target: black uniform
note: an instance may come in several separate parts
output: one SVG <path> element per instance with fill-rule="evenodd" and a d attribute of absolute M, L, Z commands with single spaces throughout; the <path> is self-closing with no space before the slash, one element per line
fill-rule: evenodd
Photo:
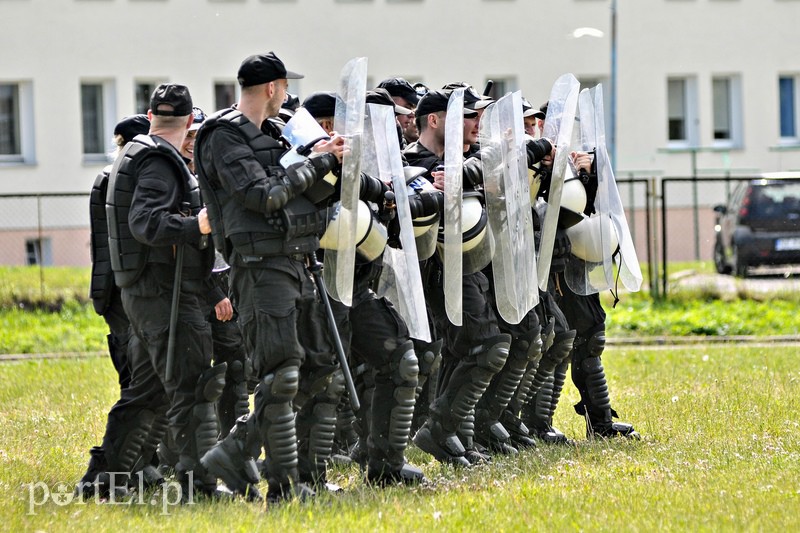
<path fill-rule="evenodd" d="M 198 469 L 200 456 L 214 443 L 217 424 L 213 407 L 224 382 L 222 375 L 210 369 L 211 351 L 210 329 L 203 314 L 212 256 L 210 248 L 204 251 L 197 217 L 191 213 L 200 208 L 199 191 L 194 180 L 174 147 L 157 136 L 137 136 L 121 153 L 111 173 L 107 201 L 112 266 L 117 284 L 122 287 L 122 302 L 133 332 L 128 352 L 132 376 L 130 384 L 110 411 L 103 443 L 109 472 L 129 472 L 137 458 L 151 456 L 164 428 L 157 423 L 165 414 L 169 421 L 169 430 L 179 452 L 178 477 L 188 490 L 189 480 L 193 479 L 196 487 L 205 492 L 212 492 L 216 483 Z M 176 257 L 180 247 L 183 251 L 183 265 L 172 377 L 167 381 L 167 349 Z"/>
<path fill-rule="evenodd" d="M 417 433 L 413 440 L 418 446 L 440 460 L 465 466 L 485 458 L 474 452 L 474 445 L 470 441 L 473 431 L 474 408 L 495 374 L 502 369 L 508 356 L 510 336 L 501 333 L 496 314 L 491 304 L 489 281 L 485 274 L 480 271 L 464 275 L 462 281 L 462 327 L 449 323 L 444 305 L 443 272 L 441 263 L 435 257 L 427 264 L 424 280 L 426 295 L 437 331 L 441 333 L 444 343 L 443 356 L 436 396 L 431 404 L 429 420 Z M 404 153 L 409 165 L 425 167 L 429 170 L 427 177 L 431 179 L 430 172 L 444 162 L 418 141 L 408 146 Z M 474 185 L 465 179 L 464 191 L 474 190 Z M 461 433 L 461 441 L 457 435 L 457 431 Z"/>
<path fill-rule="evenodd" d="M 275 127 L 274 137 L 265 134 L 236 109 L 226 109 L 209 118 L 200 129 L 195 148 L 195 160 L 209 210 L 216 246 L 226 251 L 226 259 L 231 266 L 231 288 L 236 300 L 247 351 L 251 354 L 255 373 L 260 381 L 255 393 L 255 411 L 247 420 L 239 419 L 236 429 L 202 461 L 230 486 L 254 481 L 247 457 L 259 457 L 262 446 L 268 450 L 266 465 L 269 488 L 268 498 L 280 499 L 294 492 L 309 493 L 309 488 L 299 486 L 298 439 L 308 442 L 311 465 L 324 466 L 332 445 L 332 436 L 322 435 L 318 442 L 313 434 L 297 435 L 296 426 L 312 431 L 318 421 L 327 427 L 330 421 L 316 419 L 314 398 L 328 388 L 337 366 L 324 312 L 306 266 L 306 255 L 316 250 L 327 219 L 327 210 L 317 208 L 301 195 L 309 184 L 296 185 L 278 163 L 287 148 L 277 140 L 279 132 Z M 333 166 L 327 158 L 325 168 L 310 167 L 315 179 L 324 176 Z M 233 462 L 236 470 L 232 476 L 226 470 Z M 295 421 L 295 406 L 302 408 Z"/>

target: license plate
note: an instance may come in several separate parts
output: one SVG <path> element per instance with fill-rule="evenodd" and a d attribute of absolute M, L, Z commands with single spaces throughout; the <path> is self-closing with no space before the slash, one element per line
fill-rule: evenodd
<path fill-rule="evenodd" d="M 783 238 L 775 240 L 775 251 L 783 251 L 800 250 L 800 238 Z"/>

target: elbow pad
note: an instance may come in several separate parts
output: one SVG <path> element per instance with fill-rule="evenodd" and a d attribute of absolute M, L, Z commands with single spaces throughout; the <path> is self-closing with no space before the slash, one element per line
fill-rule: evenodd
<path fill-rule="evenodd" d="M 473 186 L 481 185 L 483 182 L 482 163 L 480 159 L 473 157 L 471 157 L 464 162 L 463 167 L 463 178 Z"/>
<path fill-rule="evenodd" d="M 383 202 L 385 192 L 389 190 L 388 186 L 378 179 L 369 175 L 362 173 L 360 177 L 360 188 L 359 197 L 361 200 L 379 203 Z"/>
<path fill-rule="evenodd" d="M 441 211 L 443 207 L 443 193 L 440 191 L 430 192 L 422 192 L 409 197 L 409 205 L 412 219 L 430 216 Z"/>
<path fill-rule="evenodd" d="M 315 153 L 310 156 L 308 161 L 313 168 L 316 175 L 316 182 L 311 185 L 304 193 L 305 197 L 315 204 L 321 202 L 334 194 L 338 180 L 338 176 L 335 172 L 339 165 L 335 156 L 330 153 Z"/>
<path fill-rule="evenodd" d="M 533 140 L 528 140 L 526 143 L 526 149 L 529 168 L 539 162 L 548 154 L 552 151 L 552 145 L 548 139 L 544 138 Z"/>

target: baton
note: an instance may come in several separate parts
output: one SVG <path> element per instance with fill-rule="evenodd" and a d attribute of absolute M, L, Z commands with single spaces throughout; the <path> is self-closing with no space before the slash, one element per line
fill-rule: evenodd
<path fill-rule="evenodd" d="M 307 253 L 307 268 L 311 273 L 315 281 L 326 311 L 330 331 L 335 343 L 338 358 L 344 377 L 350 400 L 351 406 L 355 412 L 359 412 L 360 404 L 344 350 L 330 303 L 322 273 L 323 265 L 318 262 L 315 252 Z"/>
<path fill-rule="evenodd" d="M 177 327 L 178 310 L 180 298 L 180 292 L 184 251 L 184 244 L 177 245 L 173 291 L 170 314 L 166 367 L 166 382 L 171 381 L 173 372 L 176 331 Z"/>
<path fill-rule="evenodd" d="M 492 90 L 494 84 L 493 80 L 487 80 L 483 93 L 483 96 L 489 96 Z"/>

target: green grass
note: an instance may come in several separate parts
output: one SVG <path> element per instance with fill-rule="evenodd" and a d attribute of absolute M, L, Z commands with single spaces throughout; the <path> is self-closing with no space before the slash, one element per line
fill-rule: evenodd
<path fill-rule="evenodd" d="M 645 290 L 648 286 L 645 281 L 642 293 L 620 293 L 621 302 L 613 309 L 611 294 L 607 290 L 601 296 L 608 314 L 607 333 L 612 338 L 679 336 L 722 336 L 735 335 L 778 336 L 797 335 L 800 331 L 800 324 L 796 319 L 796 310 L 800 300 L 800 293 L 749 294 L 743 290 L 731 295 L 720 293 L 718 289 L 705 287 L 675 290 L 664 301 L 653 301 Z M 106 325 L 102 318 L 96 315 L 88 299 L 89 268 L 47 267 L 42 272 L 36 267 L 0 267 L 0 354 L 86 352 L 105 351 Z M 708 274 L 714 271 L 710 262 L 670 264 L 670 273 L 692 270 Z"/>
<path fill-rule="evenodd" d="M 161 506 L 144 505 L 118 506 L 94 504 L 41 505 L 29 516 L 26 484 L 40 480 L 51 487 L 61 482 L 71 487 L 84 472 L 89 447 L 101 441 L 107 411 L 117 396 L 115 374 L 107 358 L 0 363 L 0 417 L 3 421 L 0 449 L 0 483 L 6 496 L 0 500 L 4 529 L 54 531 L 185 530 L 384 531 L 655 530 L 728 531 L 797 530 L 800 525 L 800 450 L 798 347 L 730 345 L 673 349 L 607 349 L 604 359 L 615 409 L 644 435 L 640 443 L 617 440 L 586 443 L 583 439 L 583 422 L 570 407 L 578 398 L 569 382 L 556 416 L 556 425 L 581 443 L 575 448 L 542 448 L 465 472 L 441 466 L 413 447 L 407 455 L 435 482 L 432 488 L 374 490 L 365 486 L 353 466 L 332 470 L 332 480 L 346 487 L 343 495 L 322 497 L 310 504 L 292 504 L 264 511 L 263 507 L 242 502 L 223 504 L 200 503 L 184 508 L 168 508 L 169 516 L 161 516 Z"/>

